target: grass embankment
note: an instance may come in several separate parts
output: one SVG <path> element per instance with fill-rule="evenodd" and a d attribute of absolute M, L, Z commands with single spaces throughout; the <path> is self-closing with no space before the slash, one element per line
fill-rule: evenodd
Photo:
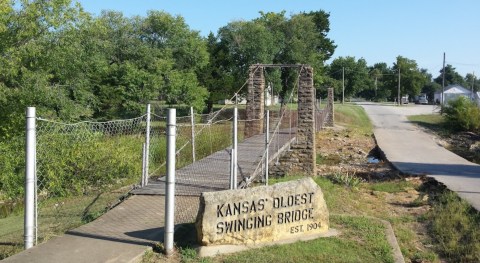
<path fill-rule="evenodd" d="M 334 104 L 335 116 L 335 124 L 343 126 L 348 129 L 353 130 L 357 133 L 363 135 L 369 135 L 373 134 L 373 127 L 368 116 L 361 106 L 351 104 Z"/>

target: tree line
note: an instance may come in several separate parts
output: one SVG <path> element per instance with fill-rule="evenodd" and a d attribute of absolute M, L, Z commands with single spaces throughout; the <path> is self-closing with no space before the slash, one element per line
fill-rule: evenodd
<path fill-rule="evenodd" d="M 335 58 L 330 64 L 326 66 L 326 78 L 323 86 L 335 87 L 335 93 L 338 97 L 342 96 L 343 88 L 343 84 L 345 87 L 345 97 L 361 97 L 366 99 L 379 101 L 392 100 L 396 99 L 398 94 L 398 84 L 400 80 L 400 92 L 401 96 L 409 95 L 410 99 L 422 93 L 426 93 L 430 101 L 433 102 L 434 92 L 442 90 L 443 80 L 443 69 L 439 70 L 438 74 L 435 78 L 425 69 L 419 67 L 415 60 L 407 58 L 399 55 L 391 67 L 385 63 L 376 63 L 372 66 L 368 66 L 366 60 L 362 58 L 358 59 L 354 57 L 348 56 Z M 461 76 L 452 65 L 448 64 L 445 67 L 445 86 L 457 84 L 469 89 L 473 87 L 474 91 L 480 90 L 480 85 L 473 74 L 468 73 L 465 77 Z"/>
<path fill-rule="evenodd" d="M 433 79 L 427 71 L 418 67 L 414 60 L 399 56 L 396 63 L 389 67 L 386 63 L 377 63 L 369 67 L 365 60 L 352 57 L 339 57 L 328 63 L 335 51 L 335 42 L 327 36 L 330 30 L 329 14 L 322 10 L 288 15 L 284 12 L 260 12 L 259 17 L 248 21 L 233 21 L 205 37 L 189 27 L 182 16 L 174 16 L 162 11 L 150 11 L 144 16 L 125 17 L 121 12 L 105 11 L 96 16 L 84 11 L 80 4 L 71 0 L 5 0 L 0 2 L 0 140 L 23 132 L 25 107 L 36 106 L 40 116 L 72 122 L 87 119 L 103 120 L 117 118 L 126 118 L 143 114 L 146 102 L 157 101 L 168 104 L 185 104 L 194 106 L 198 110 L 211 110 L 213 104 L 220 99 L 229 98 L 247 80 L 249 66 L 256 63 L 275 64 L 310 64 L 314 70 L 314 81 L 318 96 L 326 95 L 326 87 L 334 87 L 337 98 L 341 95 L 343 68 L 346 96 L 380 100 L 391 99 L 396 96 L 398 69 L 402 72 L 402 94 L 416 95 L 420 92 L 432 92 L 438 88 L 438 78 Z M 284 96 L 293 86 L 299 73 L 292 69 L 267 69 L 265 73 L 266 79 L 280 96 Z M 461 77 L 449 64 L 446 69 L 446 83 L 468 83 L 473 76 Z"/>

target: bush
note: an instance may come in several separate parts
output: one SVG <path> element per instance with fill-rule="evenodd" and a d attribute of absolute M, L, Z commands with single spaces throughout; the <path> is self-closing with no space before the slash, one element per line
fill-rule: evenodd
<path fill-rule="evenodd" d="M 7 141 L 0 142 L 0 200 L 23 198 L 24 190 L 25 161 L 24 154 L 25 143 L 23 138 L 19 137 L 15 137 Z"/>
<path fill-rule="evenodd" d="M 75 139 L 73 134 L 68 135 L 52 133 L 37 136 L 37 170 L 39 194 L 41 198 L 50 197 L 62 197 L 76 195 L 80 195 L 126 185 L 139 181 L 141 176 L 142 156 L 142 146 L 143 138 L 133 135 L 106 136 L 99 134 L 81 140 Z M 19 137 L 0 144 L 0 200 L 22 198 L 24 193 L 24 176 L 25 172 L 24 149 L 24 138 Z"/>
<path fill-rule="evenodd" d="M 451 129 L 457 131 L 480 131 L 480 109 L 471 101 L 467 98 L 462 96 L 448 102 L 446 106 L 442 108 L 442 113 L 445 114 L 446 122 L 446 126 Z"/>

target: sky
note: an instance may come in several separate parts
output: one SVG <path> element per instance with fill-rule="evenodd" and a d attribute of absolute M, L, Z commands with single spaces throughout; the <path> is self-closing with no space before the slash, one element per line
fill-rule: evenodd
<path fill-rule="evenodd" d="M 427 69 L 434 77 L 438 76 L 442 67 L 444 51 L 446 55 L 446 64 L 450 64 L 462 75 L 475 72 L 476 77 L 480 75 L 480 1 L 476 0 L 311 0 L 245 0 L 239 1 L 185 0 L 78 0 L 87 12 L 98 15 L 104 10 L 122 11 L 125 16 L 146 16 L 148 10 L 162 10 L 173 15 L 183 16 L 191 29 L 199 31 L 202 36 L 207 36 L 210 32 L 217 33 L 218 29 L 235 20 L 249 20 L 259 17 L 259 12 L 278 12 L 285 10 L 287 15 L 304 12 L 323 10 L 330 14 L 330 31 L 327 37 L 333 40 L 337 46 L 333 58 L 349 56 L 365 59 L 369 66 L 382 61 L 391 67 L 399 55 L 416 61 L 419 67 Z"/>

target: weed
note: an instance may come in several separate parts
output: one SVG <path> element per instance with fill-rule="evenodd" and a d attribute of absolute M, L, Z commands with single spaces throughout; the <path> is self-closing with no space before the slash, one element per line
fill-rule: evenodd
<path fill-rule="evenodd" d="M 333 182 L 339 184 L 343 185 L 348 188 L 358 189 L 358 187 L 363 181 L 363 179 L 356 176 L 354 171 L 352 175 L 348 172 L 346 173 L 335 173 L 329 177 Z"/>

